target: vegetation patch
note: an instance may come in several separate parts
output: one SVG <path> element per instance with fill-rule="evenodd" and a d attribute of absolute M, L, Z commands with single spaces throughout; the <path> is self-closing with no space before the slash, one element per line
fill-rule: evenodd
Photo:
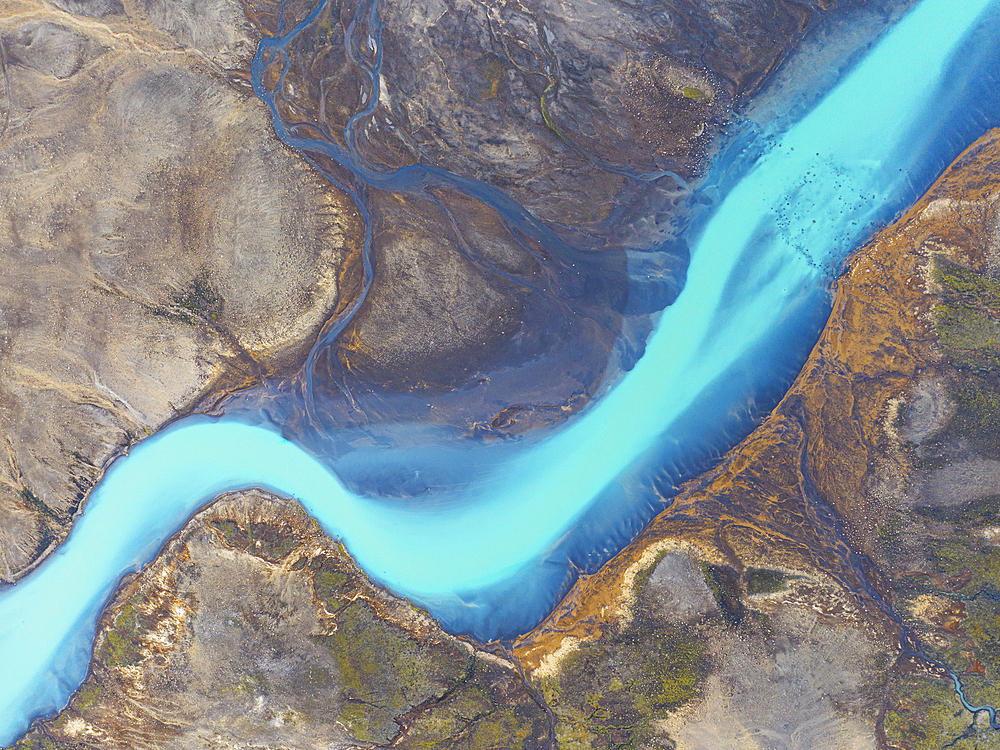
<path fill-rule="evenodd" d="M 343 704 L 339 719 L 355 738 L 366 742 L 387 743 L 398 733 L 395 719 L 407 712 L 410 708 L 436 696 L 440 697 L 464 675 L 469 659 L 452 643 L 425 644 L 419 642 L 407 633 L 379 619 L 367 603 L 359 601 L 350 604 L 339 613 L 337 630 L 333 635 L 317 637 L 318 642 L 329 650 L 338 668 Z"/>
<path fill-rule="evenodd" d="M 963 265 L 939 258 L 935 261 L 934 278 L 942 289 L 941 300 L 934 309 L 938 340 L 960 373 L 955 395 L 959 408 L 956 430 L 969 436 L 995 454 L 1000 448 L 1000 381 L 1000 281 Z"/>
<path fill-rule="evenodd" d="M 261 695 L 265 695 L 269 693 L 266 677 L 262 671 L 257 670 L 251 673 L 243 675 L 235 684 L 221 688 L 220 693 L 225 695 L 248 696 L 252 698 Z"/>
<path fill-rule="evenodd" d="M 483 101 L 489 99 L 500 99 L 502 94 L 502 86 L 505 79 L 506 73 L 510 66 L 499 55 L 491 54 L 486 59 L 481 73 L 487 85 L 479 85 L 478 95 L 474 97 L 474 101 Z"/>
<path fill-rule="evenodd" d="M 951 349 L 966 350 L 977 350 L 997 346 L 1000 339 L 1000 325 L 980 309 L 963 304 L 945 302 L 935 306 L 934 310 L 938 326 L 938 334 L 941 344 Z"/>
<path fill-rule="evenodd" d="M 972 439 L 980 450 L 989 455 L 997 455 L 1000 451 L 1000 395 L 992 382 L 984 377 L 976 375 L 966 376 L 966 382 L 958 394 L 958 410 L 954 421 L 959 431 Z"/>
<path fill-rule="evenodd" d="M 202 271 L 191 282 L 188 286 L 173 295 L 172 302 L 187 313 L 189 317 L 204 323 L 209 323 L 218 319 L 222 312 L 223 300 L 212 284 L 206 271 Z"/>
<path fill-rule="evenodd" d="M 994 587 L 1000 580 L 1000 548 L 985 544 L 971 536 L 965 539 L 935 540 L 928 545 L 928 553 L 938 572 L 946 576 L 954 577 L 965 576 L 971 572 L 971 578 L 962 589 L 963 596 L 971 596 L 976 592 Z"/>
<path fill-rule="evenodd" d="M 652 563 L 647 567 L 641 570 L 635 577 L 633 586 L 636 592 L 640 592 L 644 589 L 650 578 L 660 563 L 667 554 L 667 550 L 661 550 L 656 555 Z"/>
<path fill-rule="evenodd" d="M 123 605 L 115 619 L 112 628 L 106 632 L 101 644 L 98 655 L 101 662 L 106 666 L 121 667 L 137 664 L 142 659 L 142 650 L 138 640 L 140 629 L 140 616 L 131 600 Z"/>
<path fill-rule="evenodd" d="M 648 575 L 639 582 L 641 589 L 636 614 L 626 627 L 608 633 L 596 641 L 584 643 L 561 662 L 558 674 L 541 682 L 543 696 L 557 717 L 557 738 L 560 748 L 638 748 L 660 743 L 666 739 L 658 735 L 653 722 L 667 717 L 670 712 L 696 698 L 709 667 L 699 633 L 691 628 L 675 625 L 658 614 L 660 609 L 647 599 L 644 583 Z"/>
<path fill-rule="evenodd" d="M 56 742 L 50 739 L 40 732 L 36 731 L 30 733 L 21 739 L 13 746 L 13 750 L 70 750 L 74 746 L 66 743 Z"/>
<path fill-rule="evenodd" d="M 968 605 L 968 614 L 961 624 L 966 636 L 958 645 L 962 652 L 952 663 L 960 671 L 965 671 L 962 680 L 967 698 L 975 705 L 995 705 L 1000 702 L 1000 653 L 1000 608 L 997 601 L 989 598 L 982 597 Z"/>
<path fill-rule="evenodd" d="M 412 729 L 398 746 L 403 750 L 500 750 L 504 748 L 539 749 L 546 747 L 549 734 L 547 716 L 522 688 L 518 679 L 502 667 L 477 660 L 472 670 L 454 691 L 438 704 L 421 713 Z M 515 689 L 521 693 L 519 700 L 515 695 Z"/>
<path fill-rule="evenodd" d="M 293 533 L 267 523 L 250 523 L 248 529 L 249 544 L 248 551 L 256 556 L 273 563 L 281 562 L 299 544 Z"/>
<path fill-rule="evenodd" d="M 738 575 L 735 570 L 726 566 L 717 566 L 702 562 L 701 566 L 707 583 L 723 614 L 723 618 L 727 625 L 737 625 L 742 621 L 746 613 L 742 598 L 742 592 Z"/>
<path fill-rule="evenodd" d="M 765 569 L 750 568 L 745 573 L 745 578 L 746 590 L 748 595 L 777 593 L 784 588 L 786 577 L 782 572 Z"/>
<path fill-rule="evenodd" d="M 1000 282 L 989 276 L 979 273 L 969 267 L 937 256 L 933 273 L 934 279 L 943 290 L 945 294 L 959 297 L 973 304 L 992 305 L 1000 304 Z"/>
<path fill-rule="evenodd" d="M 209 525 L 221 533 L 227 546 L 238 549 L 245 550 L 248 544 L 248 539 L 246 535 L 233 520 L 212 520 Z"/>
<path fill-rule="evenodd" d="M 310 568 L 313 572 L 312 584 L 314 596 L 319 600 L 328 602 L 335 607 L 339 606 L 351 598 L 355 590 L 353 583 L 353 578 L 344 563 L 329 557 L 320 556 L 313 559 L 309 564 Z"/>
<path fill-rule="evenodd" d="M 32 510 L 59 523 L 63 523 L 60 517 L 34 494 L 29 488 L 25 487 L 21 490 L 20 494 L 27 508 Z"/>
<path fill-rule="evenodd" d="M 275 563 L 279 562 L 289 555 L 298 545 L 298 540 L 293 532 L 271 523 L 250 523 L 245 528 L 236 522 L 228 520 L 210 520 L 209 525 L 222 535 L 224 543 L 231 548 L 247 552 L 256 557 Z"/>
<path fill-rule="evenodd" d="M 973 704 L 994 705 L 1000 702 L 1000 616 L 1000 595 L 996 592 L 1000 575 L 1000 548 L 985 544 L 974 534 L 974 529 L 963 529 L 961 518 L 972 518 L 981 513 L 992 514 L 991 502 L 987 499 L 976 503 L 968 503 L 952 510 L 953 515 L 946 522 L 955 523 L 958 528 L 953 538 L 932 540 L 924 548 L 937 573 L 931 577 L 910 577 L 898 587 L 912 606 L 927 596 L 940 603 L 924 615 L 937 634 L 937 640 L 924 642 L 929 652 L 960 675 L 968 698 Z M 916 626 L 926 628 L 927 623 L 916 621 Z"/>
<path fill-rule="evenodd" d="M 707 102 L 708 98 L 703 91 L 695 87 L 687 86 L 682 88 L 682 93 L 685 98 L 701 103 Z"/>
<path fill-rule="evenodd" d="M 74 699 L 73 704 L 78 711 L 82 713 L 97 705 L 102 694 L 102 686 L 92 682 L 86 682 L 78 691 Z"/>
<path fill-rule="evenodd" d="M 981 742 L 986 738 L 977 736 L 971 717 L 961 704 L 951 685 L 944 681 L 912 675 L 895 678 L 889 687 L 887 698 L 888 705 L 883 721 L 886 738 L 889 746 L 903 750 L 938 750 L 948 747 L 964 750 L 987 747 Z"/>

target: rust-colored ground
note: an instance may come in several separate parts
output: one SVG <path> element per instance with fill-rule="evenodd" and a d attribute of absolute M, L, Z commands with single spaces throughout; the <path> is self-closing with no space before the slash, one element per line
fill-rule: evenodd
<path fill-rule="evenodd" d="M 651 563 L 656 550 L 673 539 L 694 543 L 708 555 L 741 570 L 746 566 L 782 566 L 825 573 L 851 591 L 874 623 L 888 627 L 872 594 L 887 595 L 886 581 L 865 556 L 872 548 L 874 532 L 886 510 L 872 491 L 878 472 L 904 473 L 907 467 L 895 464 L 885 427 L 890 401 L 905 395 L 916 374 L 937 363 L 930 314 L 934 290 L 928 287 L 927 263 L 933 252 L 959 253 L 973 268 L 983 265 L 990 231 L 984 197 L 996 189 L 1000 159 L 1000 130 L 993 130 L 964 152 L 916 205 L 857 254 L 838 283 L 832 313 L 820 339 L 791 389 L 762 425 L 726 455 L 720 466 L 686 485 L 671 508 L 656 518 L 636 539 L 598 573 L 582 577 L 548 619 L 519 640 L 514 651 L 526 669 L 534 669 L 566 643 L 598 637 L 626 606 L 636 571 Z"/>

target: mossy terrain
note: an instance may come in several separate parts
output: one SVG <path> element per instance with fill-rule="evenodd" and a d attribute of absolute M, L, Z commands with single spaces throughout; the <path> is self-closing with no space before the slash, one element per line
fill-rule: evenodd
<path fill-rule="evenodd" d="M 968 436 L 981 453 L 993 457 L 1000 455 L 1000 383 L 997 370 L 986 373 L 968 373 L 964 378 L 958 394 L 958 412 L 956 416 L 954 429 Z"/>
<path fill-rule="evenodd" d="M 745 572 L 745 579 L 746 591 L 748 595 L 777 593 L 784 588 L 786 580 L 786 575 L 778 571 L 756 568 L 751 568 Z"/>
<path fill-rule="evenodd" d="M 339 720 L 356 740 L 385 744 L 395 739 L 402 748 L 467 748 L 471 750 L 494 750 L 507 747 L 531 748 L 544 746 L 549 734 L 545 711 L 525 694 L 519 680 L 510 670 L 487 662 L 452 639 L 421 641 L 379 619 L 372 608 L 364 602 L 350 602 L 338 612 L 338 629 L 333 635 L 317 638 L 332 654 L 338 667 L 342 706 Z M 335 585 L 335 574 L 323 570 L 316 579 Z"/>
<path fill-rule="evenodd" d="M 708 101 L 708 98 L 702 90 L 692 86 L 686 86 L 681 90 L 684 97 L 700 103 Z"/>
<path fill-rule="evenodd" d="M 351 571 L 343 561 L 335 558 L 319 556 L 308 562 L 308 566 L 313 572 L 312 578 L 314 595 L 320 600 L 326 602 L 335 607 L 341 606 L 350 598 L 352 591 L 352 580 Z"/>
<path fill-rule="evenodd" d="M 1000 326 L 980 310 L 963 304 L 942 303 L 935 307 L 935 311 L 940 329 L 940 342 L 951 349 L 976 350 L 997 346 Z"/>
<path fill-rule="evenodd" d="M 916 569 L 920 571 L 900 576 L 894 586 L 897 596 L 894 609 L 916 632 L 926 653 L 958 674 L 969 702 L 975 705 L 1000 705 L 1000 603 L 992 595 L 1000 576 L 1000 549 L 984 543 L 978 532 L 993 519 L 997 511 L 996 497 L 949 507 L 916 507 L 910 517 L 898 516 L 899 531 L 883 543 L 883 550 L 888 550 L 888 568 L 897 570 Z M 973 716 L 962 706 L 950 678 L 901 670 L 887 683 L 883 700 L 885 711 L 881 721 L 889 747 L 905 750 L 1000 748 L 1000 735 L 989 728 L 988 722 L 974 722 Z M 901 538 L 922 540 L 915 551 L 927 561 L 921 565 L 914 560 L 912 547 L 905 557 L 899 542 Z"/>
<path fill-rule="evenodd" d="M 583 645 L 564 660 L 558 678 L 542 680 L 543 695 L 558 718 L 557 735 L 560 747 L 641 747 L 657 739 L 652 723 L 698 696 L 698 687 L 707 670 L 701 640 L 680 628 L 648 621 L 635 621 L 621 632 Z"/>
<path fill-rule="evenodd" d="M 55 741 L 41 734 L 33 735 L 24 737 L 12 746 L 10 750 L 76 750 L 73 744 Z"/>
<path fill-rule="evenodd" d="M 338 627 L 333 635 L 317 638 L 333 655 L 338 668 L 342 700 L 341 721 L 353 737 L 366 742 L 387 743 L 400 731 L 395 721 L 413 706 L 440 699 L 462 679 L 468 669 L 470 656 L 453 642 L 423 643 L 379 619 L 368 603 L 356 602 L 345 606 L 338 614 Z"/>
<path fill-rule="evenodd" d="M 878 546 L 887 570 L 901 571 L 895 583 L 897 613 L 917 631 L 925 651 L 957 673 L 969 702 L 975 705 L 1000 705 L 1000 548 L 991 543 L 988 530 L 1000 522 L 1000 496 L 992 494 L 949 506 L 947 495 L 937 499 L 936 504 L 897 509 L 880 528 Z M 954 410 L 944 429 L 923 444 L 905 446 L 916 478 L 944 468 L 958 459 L 1000 458 L 1000 282 L 966 265 L 936 257 L 932 275 L 939 288 L 938 302 L 933 308 L 941 372 L 945 376 Z M 883 727 L 889 746 L 906 750 L 1000 747 L 1000 734 L 990 729 L 983 713 L 977 720 L 963 707 L 949 679 L 899 671 L 886 687 Z"/>
<path fill-rule="evenodd" d="M 997 320 L 997 312 L 1000 308 L 1000 283 L 988 276 L 958 263 L 939 258 L 935 260 L 934 279 L 942 290 L 940 302 L 934 307 L 939 343 L 948 349 L 969 352 L 975 352 L 986 349 L 995 349 L 1000 343 L 1000 324 Z"/>
<path fill-rule="evenodd" d="M 906 750 L 940 750 L 944 748 L 955 748 L 959 750 L 982 750 L 1000 747 L 1000 738 L 989 726 L 988 722 L 976 721 L 962 705 L 949 682 L 912 675 L 905 675 L 894 679 L 888 687 L 887 708 L 883 721 L 886 739 L 890 747 Z"/>
<path fill-rule="evenodd" d="M 93 680 L 92 675 L 72 697 L 68 709 L 64 710 L 52 724 L 53 728 L 57 730 L 64 730 L 71 716 L 78 716 L 99 705 L 103 692 L 103 688 Z M 47 733 L 44 727 L 36 727 L 11 746 L 6 750 L 78 750 L 80 744 L 55 739 Z"/>
<path fill-rule="evenodd" d="M 914 587 L 955 602 L 936 621 L 939 636 L 947 640 L 947 647 L 931 648 L 932 652 L 960 674 L 968 698 L 975 704 L 1000 705 L 1000 621 L 1000 603 L 996 588 L 1000 579 L 1000 548 L 984 544 L 975 534 L 975 528 L 959 527 L 954 539 L 930 542 L 928 551 L 939 576 Z"/>
<path fill-rule="evenodd" d="M 657 731 L 654 721 L 667 717 L 670 712 L 699 697 L 701 685 L 709 670 L 703 637 L 694 629 L 673 624 L 661 616 L 646 585 L 656 563 L 637 577 L 637 601 L 634 615 L 627 625 L 614 627 L 599 639 L 584 643 L 561 661 L 557 675 L 541 678 L 540 685 L 543 696 L 557 718 L 557 741 L 560 748 L 634 748 L 671 745 L 669 738 Z M 704 566 L 706 580 L 725 597 L 730 594 L 729 581 L 716 582 L 715 566 Z"/>
<path fill-rule="evenodd" d="M 98 685 L 90 683 L 85 683 L 77 693 L 74 699 L 74 704 L 79 711 L 85 711 L 98 703 L 103 689 Z"/>
<path fill-rule="evenodd" d="M 990 306 L 994 308 L 1000 304 L 1000 281 L 962 264 L 938 257 L 935 262 L 934 279 L 942 289 L 946 298 L 956 298 L 975 306 Z"/>
<path fill-rule="evenodd" d="M 975 596 L 982 591 L 994 590 L 1000 581 L 1000 548 L 986 544 L 975 534 L 976 528 L 959 527 L 951 538 L 944 540 L 931 540 L 927 547 L 928 556 L 937 572 L 943 576 L 952 578 L 956 583 L 945 585 L 964 597 Z"/>
<path fill-rule="evenodd" d="M 980 454 L 1000 457 L 1000 281 L 961 264 L 937 258 L 934 268 L 934 278 L 941 289 L 940 300 L 934 309 L 938 343 L 942 352 L 955 367 L 954 396 L 958 408 L 949 430 L 950 436 L 967 437 Z"/>
<path fill-rule="evenodd" d="M 342 747 L 363 744 L 467 750 L 540 749 L 548 746 L 552 731 L 546 711 L 513 664 L 448 635 L 423 613 L 372 585 L 339 544 L 329 540 L 299 508 L 254 490 L 225 497 L 196 516 L 147 569 L 126 583 L 115 604 L 103 615 L 90 677 L 59 716 L 37 723 L 15 748 L 59 748 L 205 747 L 205 732 L 240 744 L 249 736 L 262 747 Z"/>
<path fill-rule="evenodd" d="M 138 663 L 142 657 L 142 649 L 137 637 L 141 626 L 139 614 L 136 609 L 135 602 L 130 601 L 123 606 L 114 621 L 114 625 L 106 634 L 98 650 L 98 655 L 102 663 L 112 666 L 123 667 Z"/>
<path fill-rule="evenodd" d="M 232 521 L 215 521 L 211 525 L 223 534 L 227 546 L 244 551 L 266 560 L 273 562 L 283 559 L 294 549 L 297 543 L 294 537 L 286 533 L 281 533 L 281 529 L 277 528 L 272 524 L 262 523 L 249 523 L 244 528 Z"/>
<path fill-rule="evenodd" d="M 706 581 L 716 600 L 723 614 L 723 619 L 730 625 L 737 625 L 743 620 L 746 610 L 742 600 L 742 592 L 739 576 L 736 571 L 726 566 L 719 566 L 702 563 L 702 567 Z"/>
<path fill-rule="evenodd" d="M 409 750 L 453 749 L 458 750 L 499 750 L 503 748 L 520 748 L 532 750 L 548 747 L 550 731 L 546 714 L 540 705 L 527 697 L 515 698 L 521 686 L 518 678 L 500 666 L 477 657 L 460 683 L 441 700 L 420 713 L 412 727 L 397 747 Z"/>
<path fill-rule="evenodd" d="M 332 613 L 336 624 L 334 633 L 313 638 L 333 656 L 337 675 L 311 667 L 301 681 L 304 685 L 338 686 L 340 705 L 338 721 L 355 740 L 382 744 L 394 742 L 404 747 L 455 747 L 482 750 L 513 746 L 528 748 L 544 745 L 550 733 L 545 712 L 529 695 L 511 669 L 487 663 L 458 641 L 442 634 L 431 638 L 419 638 L 382 617 L 368 601 L 358 597 L 359 590 L 370 585 L 341 549 L 338 553 L 299 557 L 288 567 L 309 576 L 313 597 Z M 300 543 L 288 529 L 265 522 L 243 524 L 221 519 L 210 522 L 225 545 L 274 563 L 291 557 Z M 232 690 L 253 693 L 266 692 L 266 687 L 250 675 Z"/>
<path fill-rule="evenodd" d="M 172 302 L 184 311 L 184 314 L 194 321 L 209 323 L 218 319 L 222 311 L 223 300 L 212 284 L 207 272 L 203 271 L 194 277 L 186 287 L 173 295 Z"/>
<path fill-rule="evenodd" d="M 983 529 L 991 525 L 998 511 L 997 497 L 992 496 L 951 507 L 916 508 L 913 516 L 920 522 L 928 518 L 934 526 L 932 532 L 912 522 L 903 528 L 901 536 L 923 539 L 918 550 L 927 562 L 917 567 L 921 572 L 900 576 L 895 586 L 898 596 L 896 611 L 923 635 L 921 640 L 928 653 L 958 673 L 970 702 L 980 705 L 1000 705 L 1000 593 L 1000 548 L 987 543 L 982 536 Z M 904 561 L 889 551 L 890 568 L 903 569 Z"/>

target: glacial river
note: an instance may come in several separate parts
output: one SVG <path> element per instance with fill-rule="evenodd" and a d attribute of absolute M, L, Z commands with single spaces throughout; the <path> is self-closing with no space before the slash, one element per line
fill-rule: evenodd
<path fill-rule="evenodd" d="M 144 566 L 197 509 L 222 491 L 258 486 L 295 499 L 346 547 L 370 577 L 429 610 L 451 632 L 466 632 L 485 640 L 522 633 L 546 615 L 579 570 L 592 569 L 619 550 L 665 504 L 663 493 L 706 455 L 716 455 L 741 436 L 734 406 L 771 381 L 781 362 L 802 361 L 828 308 L 829 282 L 848 254 L 878 226 L 915 199 L 956 154 L 996 120 L 996 105 L 969 106 L 996 86 L 998 52 L 993 45 L 994 0 L 922 0 L 804 116 L 780 134 L 757 130 L 763 154 L 728 192 L 689 243 L 693 250 L 685 285 L 676 302 L 664 311 L 640 361 L 612 390 L 562 430 L 506 458 L 471 484 L 420 505 L 352 495 L 321 462 L 267 426 L 193 416 L 140 443 L 105 474 L 66 542 L 37 570 L 0 594 L 0 743 L 11 743 L 35 717 L 60 709 L 87 674 L 97 616 L 123 575 Z"/>

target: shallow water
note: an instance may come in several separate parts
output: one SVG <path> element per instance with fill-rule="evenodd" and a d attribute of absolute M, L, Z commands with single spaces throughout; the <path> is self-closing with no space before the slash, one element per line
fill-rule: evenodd
<path fill-rule="evenodd" d="M 783 134 L 754 133 L 764 151 L 688 243 L 694 248 L 685 287 L 674 304 L 664 311 L 644 355 L 617 386 L 563 430 L 518 452 L 500 451 L 461 487 L 433 493 L 433 501 L 416 505 L 348 493 L 320 461 L 267 427 L 202 417 L 186 419 L 141 444 L 108 471 L 65 544 L 36 571 L 0 594 L 0 742 L 10 742 L 36 716 L 60 708 L 86 675 L 97 615 L 123 573 L 141 568 L 197 508 L 224 490 L 257 485 L 299 500 L 330 534 L 340 537 L 369 576 L 427 608 L 450 630 L 488 639 L 523 633 L 548 612 L 580 570 L 591 570 L 623 546 L 666 502 L 674 485 L 704 468 L 748 429 L 748 403 L 781 383 L 805 356 L 827 311 L 827 284 L 848 253 L 878 225 L 918 196 L 960 149 L 996 119 L 992 100 L 987 111 L 964 104 L 979 86 L 995 85 L 997 53 L 979 16 L 995 4 L 989 1 L 924 0 L 809 113 Z M 451 446 L 413 465 L 462 465 L 466 454 Z"/>

